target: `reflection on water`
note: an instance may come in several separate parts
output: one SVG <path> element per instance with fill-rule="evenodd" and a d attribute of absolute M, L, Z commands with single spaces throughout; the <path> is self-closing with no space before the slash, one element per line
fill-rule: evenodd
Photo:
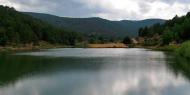
<path fill-rule="evenodd" d="M 173 64 L 165 64 L 172 62 L 170 58 L 166 54 L 162 52 L 152 51 L 148 51 L 144 49 L 52 49 L 50 50 L 46 50 L 39 52 L 31 52 L 21 53 L 13 55 L 4 55 L 0 56 L 0 75 L 1 73 L 0 82 L 0 95 L 188 95 L 190 92 L 190 86 L 189 82 L 183 73 L 178 72 L 177 76 Z"/>
<path fill-rule="evenodd" d="M 182 57 L 180 56 L 176 56 L 174 60 L 170 61 L 171 62 L 166 65 L 171 69 L 169 70 L 172 70 L 175 74 L 177 76 L 181 74 L 189 80 L 190 80 L 190 60 Z"/>

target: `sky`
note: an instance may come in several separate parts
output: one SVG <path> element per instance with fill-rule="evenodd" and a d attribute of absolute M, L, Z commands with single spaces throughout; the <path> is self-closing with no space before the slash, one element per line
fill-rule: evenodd
<path fill-rule="evenodd" d="M 0 0 L 0 5 L 6 5 L 14 8 L 19 11 L 30 12 L 46 13 L 55 15 L 63 17 L 85 18 L 88 17 L 100 17 L 105 19 L 114 20 L 138 20 L 154 18 L 168 19 L 172 19 L 175 15 L 181 16 L 186 14 L 186 13 L 190 11 L 190 0 Z"/>

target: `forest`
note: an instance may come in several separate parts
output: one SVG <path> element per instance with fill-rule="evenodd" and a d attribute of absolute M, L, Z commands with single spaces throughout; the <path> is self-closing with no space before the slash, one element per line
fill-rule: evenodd
<path fill-rule="evenodd" d="M 145 38 L 144 46 L 145 45 L 159 45 L 164 46 L 162 45 L 176 44 L 180 44 L 188 40 L 190 40 L 190 12 L 185 15 L 186 16 L 178 17 L 177 15 L 172 19 L 167 21 L 163 24 L 156 24 L 150 27 L 144 27 L 139 29 L 139 37 L 141 37 Z"/>
<path fill-rule="evenodd" d="M 38 19 L 36 19 L 30 16 L 17 11 L 13 8 L 12 8 L 5 6 L 0 6 L 0 46 L 14 45 L 25 44 L 29 44 L 38 45 L 40 41 L 45 41 L 52 44 L 74 45 L 78 42 L 81 42 L 83 39 L 83 35 L 79 33 L 71 31 L 67 31 L 63 29 L 55 27 L 44 22 Z"/>

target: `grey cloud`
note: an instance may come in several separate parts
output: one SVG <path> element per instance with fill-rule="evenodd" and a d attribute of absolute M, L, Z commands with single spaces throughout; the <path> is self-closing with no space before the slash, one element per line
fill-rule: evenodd
<path fill-rule="evenodd" d="M 21 7 L 22 5 L 22 8 L 18 10 L 25 11 L 42 12 L 44 12 L 57 15 L 62 16 L 80 17 L 85 17 L 86 15 L 86 17 L 93 13 L 95 13 L 99 11 L 99 10 L 95 9 L 97 10 L 91 10 L 83 4 L 79 2 L 77 2 L 73 0 L 9 0 L 9 1 L 20 5 Z"/>
<path fill-rule="evenodd" d="M 160 0 L 167 3 L 171 3 L 170 4 L 175 2 L 186 3 L 190 3 L 190 0 Z"/>
<path fill-rule="evenodd" d="M 18 10 L 22 11 L 39 12 L 52 14 L 60 16 L 75 17 L 91 17 L 98 16 L 103 17 L 109 19 L 141 19 L 148 18 L 144 15 L 146 14 L 150 14 L 154 6 L 151 6 L 152 3 L 157 2 L 162 2 L 172 6 L 176 2 L 184 5 L 186 8 L 182 13 L 183 13 L 187 12 L 190 8 L 190 0 L 127 0 L 129 1 L 136 2 L 139 8 L 138 9 L 130 10 L 128 12 L 128 8 L 122 9 L 115 9 L 113 5 L 112 7 L 112 4 L 109 5 L 110 2 L 114 0 L 78 0 L 6 0 L 13 3 L 19 5 L 19 6 Z M 150 16 L 154 15 L 155 19 L 157 16 L 157 14 L 153 14 Z M 123 2 L 125 1 L 119 0 L 116 2 Z M 165 10 L 166 12 L 168 11 L 166 10 Z M 1 0 L 0 3 L 1 5 Z"/>
<path fill-rule="evenodd" d="M 150 6 L 150 5 L 146 3 L 141 2 L 139 3 L 140 11 L 141 13 L 145 13 L 149 12 L 151 7 Z"/>

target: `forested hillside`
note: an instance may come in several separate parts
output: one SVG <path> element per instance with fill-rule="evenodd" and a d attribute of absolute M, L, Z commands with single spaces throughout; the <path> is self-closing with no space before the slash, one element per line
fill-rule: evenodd
<path fill-rule="evenodd" d="M 58 43 L 59 44 L 69 45 L 73 45 L 77 42 L 81 40 L 81 36 L 79 33 L 68 31 L 62 30 L 64 29 L 55 28 L 55 27 L 44 22 L 38 19 L 34 18 L 30 16 L 17 11 L 13 8 L 11 8 L 4 6 L 0 6 L 0 46 L 12 45 L 25 44 L 32 44 L 36 45 L 40 42 L 38 41 L 45 41 L 54 44 Z"/>
<path fill-rule="evenodd" d="M 181 17 L 175 16 L 173 19 L 169 20 L 162 25 L 158 24 L 156 24 L 150 27 L 145 27 L 140 29 L 139 32 L 139 36 L 145 38 L 145 44 L 149 44 L 154 45 L 159 44 L 163 45 L 167 45 L 171 43 L 179 44 L 185 41 L 190 40 L 190 12 L 188 13 L 187 14 L 187 15 Z"/>
<path fill-rule="evenodd" d="M 127 36 L 133 37 L 137 37 L 138 35 L 138 31 L 140 27 L 149 26 L 150 26 L 157 23 L 163 24 L 165 21 L 166 20 L 158 19 L 150 19 L 138 21 L 123 20 L 121 21 L 112 21 L 96 17 L 90 18 L 74 18 L 60 17 L 52 15 L 39 13 L 35 13 L 25 12 L 25 14 L 27 14 L 39 19 L 40 19 L 49 23 L 49 24 L 70 30 L 77 31 L 75 32 L 85 33 L 89 35 L 96 35 L 108 38 L 123 38 Z"/>

